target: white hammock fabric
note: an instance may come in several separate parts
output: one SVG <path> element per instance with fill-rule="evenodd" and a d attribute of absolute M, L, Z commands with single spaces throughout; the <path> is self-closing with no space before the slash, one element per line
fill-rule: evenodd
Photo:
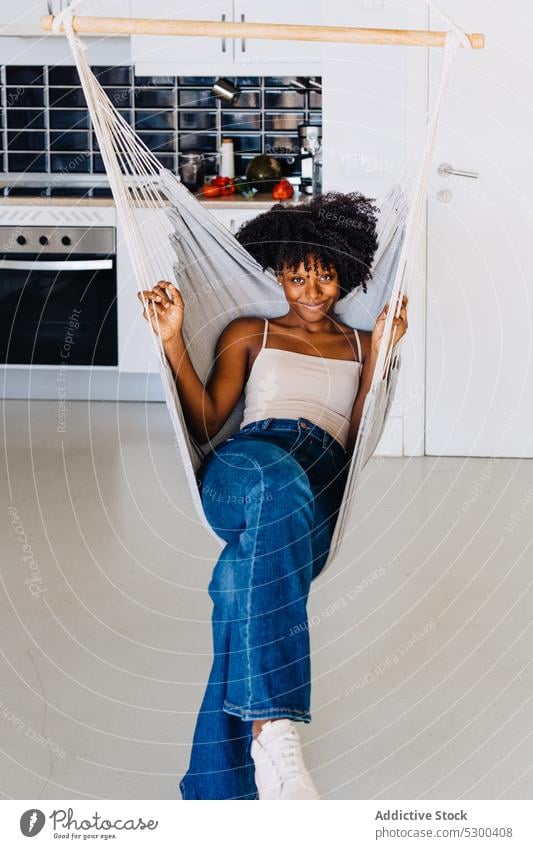
<path fill-rule="evenodd" d="M 72 28 L 72 10 L 67 9 L 56 18 L 57 29 L 63 24 L 75 60 L 136 276 L 131 282 L 131 297 L 136 297 L 137 290 L 150 289 L 160 279 L 172 280 L 180 290 L 185 302 L 184 336 L 193 365 L 204 383 L 212 365 L 217 339 L 227 323 L 240 314 L 271 318 L 287 313 L 287 303 L 272 273 L 265 272 L 231 233 L 183 186 L 175 175 L 163 168 L 109 100 L 87 63 L 83 44 Z M 452 61 L 459 47 L 470 43 L 454 31 L 448 33 L 439 88 L 414 174 L 408 172 L 382 203 L 378 224 L 378 249 L 366 295 L 360 287 L 338 301 L 334 312 L 352 327 L 370 330 L 385 303 L 390 302 L 383 340 L 393 335 L 392 319 L 399 311 L 404 293 L 408 291 L 425 202 L 438 119 Z M 329 567 L 336 555 L 351 514 L 360 473 L 379 442 L 394 396 L 401 360 L 401 341 L 386 354 L 387 346 L 383 343 L 365 405 L 343 497 L 325 568 Z M 158 334 L 145 322 L 156 347 L 165 397 L 197 515 L 222 547 L 226 544 L 212 529 L 204 514 L 195 474 L 205 454 L 240 427 L 243 408 L 243 396 L 212 443 L 200 446 L 189 434 L 173 378 Z"/>

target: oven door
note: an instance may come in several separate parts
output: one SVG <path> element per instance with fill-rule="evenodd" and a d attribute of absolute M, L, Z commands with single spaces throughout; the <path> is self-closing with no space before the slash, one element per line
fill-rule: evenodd
<path fill-rule="evenodd" d="M 7 364 L 70 365 L 118 366 L 116 282 L 115 258 L 111 256 L 72 254 L 68 255 L 41 254 L 4 254 L 0 259 L 0 361 Z"/>

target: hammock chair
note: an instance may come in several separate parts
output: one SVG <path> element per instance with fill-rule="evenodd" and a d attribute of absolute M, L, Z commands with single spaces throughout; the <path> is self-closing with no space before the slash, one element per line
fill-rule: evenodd
<path fill-rule="evenodd" d="M 112 104 L 89 67 L 78 32 L 105 32 L 105 19 L 73 18 L 71 6 L 54 18 L 43 19 L 43 29 L 64 30 L 73 53 L 136 276 L 131 282 L 133 298 L 138 290 L 151 289 L 159 278 L 174 281 L 186 302 L 183 335 L 194 367 L 204 384 L 212 366 L 217 338 L 232 318 L 248 315 L 271 318 L 285 314 L 288 306 L 272 271 L 263 269 L 225 227 L 181 183 L 176 175 L 165 169 Z M 366 294 L 360 287 L 339 299 L 334 312 L 349 326 L 369 331 L 386 302 L 390 302 L 383 339 L 394 339 L 393 317 L 399 315 L 403 294 L 408 290 L 422 218 L 439 114 L 453 58 L 460 47 L 482 46 L 449 21 L 450 31 L 440 34 L 445 47 L 439 88 L 427 127 L 427 135 L 413 172 L 396 185 L 379 205 L 378 246 Z M 325 569 L 336 557 L 352 507 L 361 472 L 380 440 L 395 393 L 401 361 L 401 341 L 391 348 L 382 343 L 371 387 L 368 391 Z M 166 401 L 194 506 L 200 520 L 222 547 L 226 544 L 212 529 L 204 515 L 195 472 L 207 453 L 239 428 L 243 411 L 243 395 L 217 436 L 208 444 L 199 444 L 188 431 L 175 384 L 159 335 L 146 323 L 156 349 Z M 117 20 L 122 21 L 123 33 L 129 19 L 117 19 L 107 32 L 117 32 Z M 213 34 L 219 34 L 220 26 L 243 26 L 214 24 Z M 335 28 L 292 28 L 330 31 Z M 192 22 L 168 22 L 182 25 Z"/>

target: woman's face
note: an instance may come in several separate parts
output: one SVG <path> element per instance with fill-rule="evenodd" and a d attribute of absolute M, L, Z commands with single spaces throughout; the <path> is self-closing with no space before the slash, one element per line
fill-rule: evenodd
<path fill-rule="evenodd" d="M 310 269 L 306 270 L 303 262 L 296 269 L 286 266 L 277 275 L 278 282 L 282 284 L 286 298 L 293 310 L 306 322 L 320 321 L 327 314 L 331 311 L 340 294 L 340 281 L 333 265 L 327 270 L 318 262 L 316 271 L 314 257 L 310 256 Z"/>

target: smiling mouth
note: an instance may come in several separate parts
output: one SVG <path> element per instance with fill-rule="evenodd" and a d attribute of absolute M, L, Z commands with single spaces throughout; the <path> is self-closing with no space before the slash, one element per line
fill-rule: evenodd
<path fill-rule="evenodd" d="M 325 306 L 326 302 L 321 302 L 323 303 L 315 304 L 303 304 L 303 306 L 309 309 L 318 309 Z"/>

